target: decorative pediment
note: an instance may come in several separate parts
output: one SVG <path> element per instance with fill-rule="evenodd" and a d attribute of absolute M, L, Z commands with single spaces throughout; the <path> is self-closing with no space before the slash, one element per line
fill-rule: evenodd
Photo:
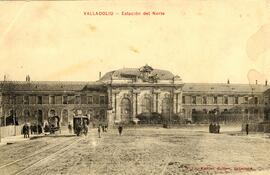
<path fill-rule="evenodd" d="M 154 83 L 157 82 L 157 81 L 159 78 L 157 74 L 153 74 L 152 72 L 154 69 L 146 64 L 146 65 L 140 68 L 139 69 L 140 73 L 139 78 L 144 82 Z"/>

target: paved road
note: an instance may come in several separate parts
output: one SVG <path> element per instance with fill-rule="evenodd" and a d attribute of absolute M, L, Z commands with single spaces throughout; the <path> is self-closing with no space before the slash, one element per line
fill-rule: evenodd
<path fill-rule="evenodd" d="M 219 134 L 211 134 L 207 133 L 207 129 L 203 130 L 189 129 L 156 129 L 145 128 L 143 129 L 125 129 L 123 136 L 118 136 L 116 129 L 102 135 L 102 138 L 98 138 L 96 130 L 91 130 L 89 135 L 85 137 L 68 137 L 44 138 L 17 143 L 0 147 L 0 174 L 22 174 L 26 175 L 47 174 L 114 174 L 210 174 L 226 173 L 233 174 L 244 174 L 249 173 L 254 174 L 266 172 L 268 174 L 270 167 L 269 157 L 270 139 L 257 135 L 253 135 L 247 136 L 243 135 Z"/>

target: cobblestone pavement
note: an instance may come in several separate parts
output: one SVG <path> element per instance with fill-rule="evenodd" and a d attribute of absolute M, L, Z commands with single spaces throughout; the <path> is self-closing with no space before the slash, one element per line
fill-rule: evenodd
<path fill-rule="evenodd" d="M 194 129 L 174 129 L 148 128 L 124 129 L 123 136 L 118 136 L 117 130 L 111 129 L 107 133 L 103 133 L 101 138 L 98 139 L 97 130 L 90 130 L 89 136 L 71 137 L 47 137 L 34 140 L 19 142 L 15 144 L 2 146 L 0 148 L 0 174 L 27 174 L 31 175 L 42 174 L 123 174 L 222 174 L 269 174 L 270 166 L 270 154 L 269 150 L 270 146 L 270 139 L 257 134 L 247 136 L 241 133 L 233 134 L 232 132 L 217 134 L 208 134 L 206 128 L 198 130 Z"/>

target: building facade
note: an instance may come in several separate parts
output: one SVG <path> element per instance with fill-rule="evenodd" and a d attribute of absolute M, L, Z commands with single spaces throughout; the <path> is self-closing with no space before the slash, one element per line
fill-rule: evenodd
<path fill-rule="evenodd" d="M 1 121 L 1 125 L 22 124 L 26 122 L 44 124 L 50 116 L 59 116 L 63 127 L 67 126 L 69 122 L 72 122 L 74 116 L 80 114 L 88 116 L 93 123 L 107 122 L 111 125 L 121 122 L 126 123 L 137 122 L 140 114 L 155 113 L 167 117 L 181 119 L 177 121 L 189 121 L 195 123 L 208 123 L 214 121 L 227 123 L 232 122 L 260 122 L 268 119 L 269 97 L 269 87 L 266 82 L 264 85 L 254 84 L 231 84 L 229 82 L 222 84 L 200 83 L 183 83 L 181 78 L 166 70 L 154 69 L 148 65 L 138 68 L 125 68 L 109 72 L 95 82 L 39 82 L 31 81 L 28 75 L 25 82 L 5 81 L 1 82 Z"/>

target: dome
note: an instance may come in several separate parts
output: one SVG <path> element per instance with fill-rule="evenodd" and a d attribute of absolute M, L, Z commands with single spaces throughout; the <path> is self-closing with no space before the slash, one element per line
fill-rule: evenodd
<path fill-rule="evenodd" d="M 147 65 L 144 66 L 139 68 L 124 68 L 108 72 L 99 80 L 102 81 L 108 81 L 114 79 L 124 79 L 122 80 L 129 79 L 135 79 L 139 78 L 145 80 L 150 78 L 154 78 L 160 80 L 171 80 L 175 77 L 174 76 L 170 71 L 158 69 L 154 69 L 151 67 Z"/>

